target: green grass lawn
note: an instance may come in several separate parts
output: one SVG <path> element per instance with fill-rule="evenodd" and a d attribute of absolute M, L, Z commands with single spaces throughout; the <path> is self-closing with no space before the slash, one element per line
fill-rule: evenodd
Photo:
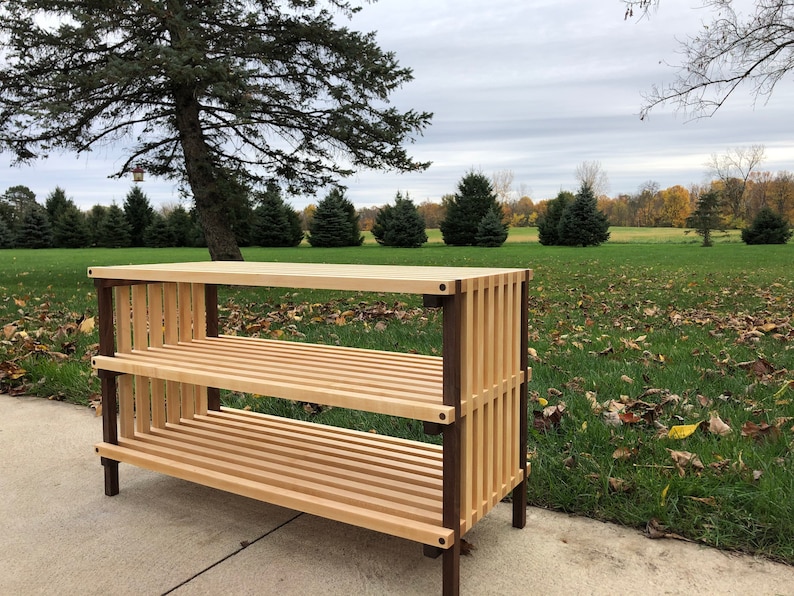
<path fill-rule="evenodd" d="M 436 235 L 421 249 L 388 249 L 372 244 L 346 249 L 243 249 L 247 260 L 436 265 L 530 267 L 535 271 L 529 298 L 532 381 L 530 385 L 531 427 L 528 445 L 533 464 L 528 497 L 533 504 L 641 528 L 654 518 L 670 532 L 715 546 L 751 552 L 794 563 L 794 279 L 794 246 L 744 246 L 730 236 L 708 250 L 681 230 L 612 229 L 612 240 L 597 248 L 544 247 L 531 240 L 532 229 L 511 230 L 511 241 L 499 248 L 456 248 L 444 246 Z M 87 404 L 99 391 L 88 362 L 98 339 L 90 324 L 96 310 L 93 286 L 84 273 L 89 265 L 208 260 L 204 249 L 0 251 L 0 387 Z M 438 314 L 421 309 L 418 297 L 295 290 L 247 290 L 232 288 L 221 292 L 221 313 L 224 329 L 295 340 L 434 353 L 440 342 Z M 335 409 L 316 411 L 294 403 L 228 393 L 223 398 L 228 404 L 363 429 L 421 438 L 421 426 L 402 420 Z M 697 424 L 691 436 L 670 438 L 671 428 Z M 345 325 L 334 324 L 335 316 L 347 312 Z"/>

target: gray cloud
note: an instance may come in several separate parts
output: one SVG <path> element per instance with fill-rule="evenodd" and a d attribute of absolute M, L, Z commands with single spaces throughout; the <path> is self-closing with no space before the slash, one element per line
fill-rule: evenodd
<path fill-rule="evenodd" d="M 675 72 L 664 63 L 676 63 L 677 39 L 696 32 L 709 13 L 690 9 L 700 4 L 691 0 L 685 6 L 665 0 L 651 19 L 624 22 L 620 1 L 586 2 L 579 0 L 445 0 L 381 0 L 354 17 L 351 27 L 376 31 L 382 48 L 395 51 L 400 63 L 413 69 L 416 80 L 396 92 L 392 103 L 401 108 L 434 111 L 433 125 L 410 148 L 417 159 L 434 161 L 425 173 L 405 175 L 365 171 L 346 181 L 350 198 L 359 205 L 391 202 L 397 190 L 408 191 L 415 200 L 439 200 L 443 194 L 454 192 L 458 180 L 472 167 L 486 173 L 506 169 L 514 171 L 515 183 L 530 191 L 533 199 L 552 198 L 561 188 L 575 189 L 574 170 L 583 161 L 599 160 L 610 179 L 611 193 L 633 192 L 646 180 L 655 180 L 663 187 L 703 182 L 709 156 L 732 147 L 765 144 L 768 158 L 762 167 L 770 171 L 794 169 L 794 142 L 787 127 L 794 91 L 783 83 L 768 104 L 755 106 L 746 89 L 731 100 L 712 118 L 689 122 L 667 110 L 655 111 L 646 123 L 637 118 L 644 90 L 672 79 Z M 9 170 L 6 156 L 0 156 L 0 191 L 13 184 L 27 184 L 42 198 L 59 184 L 85 208 L 95 203 L 121 202 L 132 183 L 105 179 L 114 170 L 113 156 L 89 155 L 80 159 L 54 158 L 31 169 Z M 155 203 L 174 202 L 179 198 L 172 184 L 150 179 L 143 188 Z M 298 208 L 316 199 L 307 197 L 292 201 Z M 751 6 L 750 0 L 734 2 L 739 8 Z"/>

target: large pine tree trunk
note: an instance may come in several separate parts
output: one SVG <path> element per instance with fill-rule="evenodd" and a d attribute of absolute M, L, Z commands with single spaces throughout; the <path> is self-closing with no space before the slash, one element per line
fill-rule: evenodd
<path fill-rule="evenodd" d="M 175 89 L 176 111 L 176 121 L 183 150 L 188 182 L 192 190 L 199 221 L 204 234 L 212 261 L 241 261 L 243 258 L 229 220 L 230 207 L 228 197 L 221 191 L 218 183 L 219 171 L 212 160 L 209 148 L 205 140 L 200 126 L 199 105 L 190 88 L 186 86 Z"/>

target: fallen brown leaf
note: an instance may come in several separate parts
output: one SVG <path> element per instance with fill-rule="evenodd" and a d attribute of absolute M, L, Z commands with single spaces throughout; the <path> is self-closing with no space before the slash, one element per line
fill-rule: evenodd
<path fill-rule="evenodd" d="M 690 452 L 667 449 L 671 456 L 675 464 L 677 470 L 680 477 L 684 477 L 688 468 L 693 470 L 697 475 L 705 468 L 698 455 Z"/>
<path fill-rule="evenodd" d="M 732 431 L 731 427 L 723 421 L 717 413 L 712 412 L 709 422 L 709 430 L 712 434 L 716 434 L 720 436 L 725 436 L 731 433 Z"/>

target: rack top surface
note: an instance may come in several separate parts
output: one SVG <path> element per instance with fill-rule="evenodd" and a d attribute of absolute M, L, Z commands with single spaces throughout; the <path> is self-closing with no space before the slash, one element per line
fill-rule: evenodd
<path fill-rule="evenodd" d="M 302 263 L 222 261 L 89 267 L 87 276 L 98 279 L 151 282 L 182 282 L 233 285 L 387 292 L 396 292 L 447 295 L 456 293 L 459 281 L 502 275 L 531 275 L 531 270 L 510 268 L 448 267 Z"/>

